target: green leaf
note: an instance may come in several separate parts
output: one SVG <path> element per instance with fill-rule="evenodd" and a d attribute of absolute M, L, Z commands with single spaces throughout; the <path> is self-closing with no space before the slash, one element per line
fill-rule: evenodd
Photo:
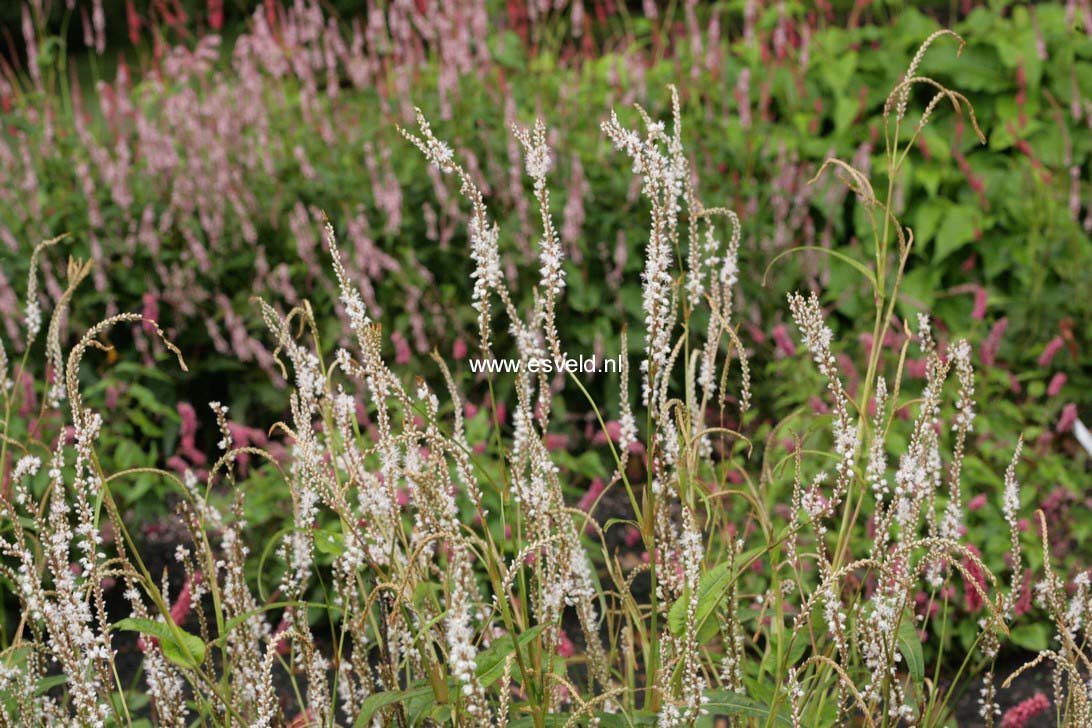
<path fill-rule="evenodd" d="M 612 714 L 600 711 L 595 711 L 594 716 L 602 728 L 632 728 L 636 726 L 651 726 L 656 724 L 656 716 L 643 711 L 632 714 Z M 562 728 L 567 725 L 574 715 L 566 713 L 552 713 L 545 716 L 543 724 L 547 728 Z M 510 728 L 533 728 L 537 725 L 534 718 L 530 716 L 522 716 L 509 723 Z M 588 725 L 585 721 L 577 725 Z"/>
<path fill-rule="evenodd" d="M 526 65 L 525 46 L 518 34 L 512 31 L 507 31 L 502 33 L 493 35 L 491 44 L 493 57 L 502 65 L 514 70 L 523 69 Z"/>
<path fill-rule="evenodd" d="M 404 701 L 404 711 L 411 726 L 450 725 L 451 706 L 447 704 L 437 703 L 432 690 L 428 690 L 425 694 L 411 696 Z M 446 684 L 449 692 L 457 690 L 455 679 L 447 679 Z M 426 717 L 430 718 L 431 722 L 422 719 Z"/>
<path fill-rule="evenodd" d="M 141 364 L 131 361 L 122 360 L 113 365 L 112 370 L 114 377 L 119 379 L 130 380 L 137 377 L 154 379 L 169 384 L 174 381 L 172 377 L 159 369 L 152 367 L 147 367 Z M 172 412 L 177 418 L 177 413 Z"/>
<path fill-rule="evenodd" d="M 342 533 L 331 528 L 318 531 L 315 536 L 315 546 L 318 551 L 325 554 L 335 556 L 339 556 L 345 551 L 344 542 L 344 538 Z"/>
<path fill-rule="evenodd" d="M 976 225 L 976 209 L 968 205 L 954 205 L 947 210 L 937 231 L 933 262 L 937 263 L 966 244 L 974 240 Z"/>
<path fill-rule="evenodd" d="M 1050 637 L 1050 631 L 1046 625 L 1040 622 L 1021 625 L 1012 629 L 1010 636 L 1011 641 L 1018 646 L 1033 652 L 1040 652 L 1045 650 L 1049 647 Z"/>
<path fill-rule="evenodd" d="M 142 411 L 134 408 L 130 408 L 127 413 L 129 420 L 139 428 L 144 435 L 153 438 L 157 438 L 163 436 L 163 430 L 159 426 L 154 424 L 144 415 Z"/>
<path fill-rule="evenodd" d="M 768 721 L 770 712 L 768 706 L 755 701 L 745 696 L 726 690 L 715 690 L 706 692 L 707 702 L 702 707 L 712 715 L 743 716 L 756 718 L 762 721 Z M 793 721 L 784 713 L 779 713 L 773 717 L 775 724 L 791 726 Z"/>
<path fill-rule="evenodd" d="M 362 728 L 369 725 L 375 713 L 384 708 L 415 698 L 432 694 L 432 688 L 428 685 L 404 690 L 392 691 L 386 691 L 370 695 L 363 702 L 360 712 L 353 723 L 353 728 Z"/>
<path fill-rule="evenodd" d="M 138 618 L 125 618 L 114 624 L 111 629 L 126 631 L 134 631 L 154 637 L 158 640 L 165 657 L 182 668 L 194 669 L 204 661 L 206 648 L 201 638 L 177 628 L 173 630 L 167 624 L 150 619 Z"/>
<path fill-rule="evenodd" d="M 123 469 L 127 469 L 141 466 L 146 464 L 146 457 L 144 452 L 136 443 L 131 440 L 121 440 L 117 445 L 114 451 L 114 458 L 116 465 Z"/>
<path fill-rule="evenodd" d="M 875 291 L 876 285 L 876 280 L 872 271 L 861 262 L 837 250 L 825 248 L 819 246 L 805 245 L 795 247 L 783 252 L 770 261 L 763 276 L 762 285 L 766 286 L 766 280 L 770 269 L 777 261 L 791 253 L 806 251 L 813 251 L 826 254 L 850 265 L 862 274 Z"/>
<path fill-rule="evenodd" d="M 937 231 L 940 221 L 948 204 L 940 200 L 928 201 L 918 205 L 914 215 L 913 229 L 915 242 L 915 247 L 919 248 L 930 240 Z"/>
<path fill-rule="evenodd" d="M 942 181 L 944 177 L 944 169 L 940 165 L 924 164 L 915 170 L 914 181 L 921 185 L 926 191 L 930 199 L 936 198 Z M 919 232 L 915 227 L 916 236 Z M 935 220 L 932 228 L 935 229 Z"/>
<path fill-rule="evenodd" d="M 179 421 L 179 417 L 173 408 L 169 407 L 163 403 L 157 395 L 145 386 L 135 383 L 128 384 L 128 392 L 140 404 L 143 409 L 154 413 L 173 421 Z"/>
<path fill-rule="evenodd" d="M 518 644 L 521 649 L 541 634 L 546 626 L 540 624 L 532 627 L 520 634 L 514 644 L 511 635 L 505 635 L 493 641 L 489 647 L 479 653 L 477 657 L 476 673 L 480 683 L 484 688 L 491 685 L 503 676 L 505 663 L 509 654 L 514 651 L 515 644 Z"/>
<path fill-rule="evenodd" d="M 729 562 L 722 562 L 703 574 L 699 582 L 697 606 L 695 620 L 699 645 L 703 644 L 713 637 L 718 627 L 717 620 L 710 618 L 736 575 Z M 675 636 L 681 636 L 685 629 L 689 595 L 685 593 L 670 608 L 668 618 L 669 627 Z"/>
<path fill-rule="evenodd" d="M 180 643 L 170 639 L 159 640 L 161 647 L 166 658 L 177 665 L 184 668 L 196 668 L 203 662 L 205 654 L 205 646 L 201 639 L 195 635 L 184 632 Z"/>
<path fill-rule="evenodd" d="M 858 56 L 855 51 L 842 52 L 835 57 L 826 58 L 824 62 L 818 65 L 819 72 L 822 78 L 831 90 L 835 92 L 835 96 L 841 96 L 853 78 L 857 66 Z"/>
<path fill-rule="evenodd" d="M 860 107 L 856 98 L 844 95 L 839 95 L 835 97 L 833 118 L 836 132 L 841 133 L 848 129 L 854 120 L 858 116 Z"/>
<path fill-rule="evenodd" d="M 910 611 L 906 611 L 900 621 L 897 637 L 899 650 L 906 662 L 907 669 L 916 684 L 921 688 L 924 678 L 924 658 L 921 643 L 914 620 L 914 616 Z"/>

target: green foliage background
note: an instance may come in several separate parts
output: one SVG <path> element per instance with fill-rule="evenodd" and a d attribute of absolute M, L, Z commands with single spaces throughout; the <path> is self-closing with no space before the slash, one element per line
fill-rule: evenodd
<path fill-rule="evenodd" d="M 559 315 L 563 337 L 577 354 L 602 344 L 609 354 L 623 323 L 640 321 L 640 252 L 646 236 L 646 214 L 631 192 L 631 172 L 605 140 L 597 123 L 613 108 L 626 115 L 631 98 L 663 117 L 667 83 L 680 86 L 685 139 L 700 173 L 703 200 L 735 208 L 743 222 L 741 306 L 752 327 L 742 335 L 752 349 L 758 434 L 769 433 L 772 415 L 804 407 L 819 385 L 798 360 L 777 355 L 768 333 L 787 318 L 786 291 L 820 287 L 838 330 L 851 331 L 872 305 L 855 269 L 817 251 L 776 257 L 797 245 L 833 246 L 863 262 L 871 260 L 867 221 L 833 178 L 807 184 L 824 160 L 835 155 L 882 172 L 882 106 L 919 44 L 945 23 L 968 41 L 960 59 L 951 41 L 940 39 L 919 71 L 966 93 L 987 140 L 983 146 L 940 107 L 895 197 L 916 236 L 899 316 L 930 310 L 946 338 L 964 334 L 979 344 L 999 317 L 1009 319 L 997 366 L 982 368 L 977 450 L 966 463 L 991 503 L 971 516 L 971 526 L 999 524 L 998 479 L 1019 433 L 1031 442 L 1053 429 L 1063 404 L 1092 405 L 1092 209 L 1092 39 L 1058 1 L 1033 6 L 998 1 L 966 12 L 878 3 L 863 15 L 839 5 L 832 19 L 813 22 L 814 10 L 803 3 L 782 4 L 796 28 L 811 27 L 807 49 L 790 44 L 783 58 L 741 33 L 744 2 L 702 4 L 702 23 L 718 12 L 722 29 L 715 55 L 699 55 L 673 23 L 649 20 L 627 9 L 594 27 L 593 53 L 569 36 L 563 16 L 539 28 L 529 43 L 504 22 L 506 5 L 498 2 L 488 44 L 492 65 L 460 79 L 449 114 L 440 113 L 437 60 L 416 75 L 409 94 L 461 156 L 473 153 L 492 186 L 488 203 L 501 228 L 501 247 L 519 278 L 534 280 L 538 265 L 521 251 L 535 228 L 520 217 L 518 192 L 507 186 L 509 141 L 503 109 L 507 97 L 523 124 L 540 115 L 554 135 L 554 215 L 562 218 L 575 159 L 588 179 L 579 260 L 566 263 L 568 290 Z M 340 121 L 336 143 L 328 144 L 302 120 L 298 86 L 289 78 L 276 98 L 253 100 L 271 105 L 276 170 L 246 179 L 248 190 L 263 203 L 257 236 L 269 266 L 287 265 L 294 289 L 314 302 L 329 347 L 344 334 L 334 314 L 332 276 L 318 279 L 302 260 L 287 220 L 297 202 L 325 210 L 342 238 L 353 212 L 362 205 L 378 247 L 401 265 L 374 282 L 385 331 L 409 332 L 408 290 L 420 291 L 431 345 L 448 354 L 458 337 L 473 343 L 469 257 L 462 225 L 444 246 L 431 239 L 422 210 L 437 199 L 425 162 L 396 131 L 402 119 L 382 108 L 392 89 L 347 90 L 327 104 Z M 177 447 L 176 401 L 193 401 L 204 418 L 208 449 L 218 437 L 202 404 L 216 398 L 232 404 L 232 418 L 265 428 L 285 411 L 285 393 L 256 367 L 212 350 L 204 321 L 163 309 L 161 321 L 191 364 L 188 375 L 101 360 L 84 371 L 92 398 L 121 383 L 125 416 L 108 423 L 120 467 L 158 462 Z M 0 200 L 0 218 L 22 247 L 0 247 L 0 262 L 17 298 L 21 297 L 33 243 L 64 231 L 73 235 L 72 253 L 88 256 L 88 205 L 72 162 L 87 156 L 61 106 L 56 147 L 39 165 L 41 218 Z M 100 320 L 112 302 L 120 310 L 140 310 L 154 264 L 149 250 L 122 251 L 127 221 L 102 188 L 105 290 L 82 290 L 72 316 L 74 329 Z M 223 292 L 257 337 L 263 337 L 252 295 L 277 296 L 253 287 L 257 250 L 238 237 L 238 221 L 227 220 L 228 244 L 197 283 L 204 315 L 223 321 L 209 295 Z M 1035 452 L 1032 503 L 1060 484 L 1078 497 L 1088 482 L 1087 462 L 1069 439 L 1061 438 Z M 391 150 L 391 164 L 404 196 L 401 223 L 389 229 L 372 196 L 373 181 L 360 153 L 365 142 Z M 42 133 L 27 110 L 50 102 L 25 89 L 2 119 L 4 135 Z M 72 51 L 80 79 L 112 78 L 114 55 L 97 59 Z M 146 177 L 133 180 L 134 210 L 164 205 L 162 187 Z M 168 266 L 187 265 L 178 229 L 165 231 L 158 260 Z M 1036 364 L 1045 343 L 1067 331 L 1066 345 L 1048 369 Z M 762 10 L 755 26 L 767 40 L 783 16 L 773 7 Z M 1077 561 L 1092 524 L 1077 519 L 1068 532 Z M 132 506 L 154 510 L 162 504 L 141 497 L 156 485 L 149 479 L 133 489 Z M 986 288 L 989 304 L 983 320 L 972 319 L 974 296 L 970 284 Z M 425 352 L 418 350 L 404 372 L 438 374 Z M 621 285 L 610 284 L 619 239 L 628 251 Z M 1058 370 L 1069 376 L 1060 396 L 1046 397 L 1047 382 Z M 301 147 L 318 175 L 308 181 L 290 150 Z M 593 393 L 613 407 L 614 385 L 592 382 Z M 596 468 L 573 457 L 570 468 L 578 482 Z M 127 44 L 120 19 L 112 24 L 112 49 Z M 457 364 L 461 379 L 482 399 L 481 387 Z M 159 100 L 139 87 L 136 95 L 154 111 Z M 1003 530 L 996 529 L 999 542 L 989 556 L 997 561 L 1005 548 Z M 125 49 L 131 63 L 147 57 L 149 49 Z M 228 4 L 232 23 L 246 22 L 239 5 Z M 745 104 L 738 95 L 744 73 L 751 75 Z M 840 343 L 849 354 L 860 355 L 859 341 Z M 910 105 L 919 115 L 929 98 L 923 94 Z M 647 64 L 639 81 L 633 63 Z M 124 17 L 115 1 L 111 19 Z"/>

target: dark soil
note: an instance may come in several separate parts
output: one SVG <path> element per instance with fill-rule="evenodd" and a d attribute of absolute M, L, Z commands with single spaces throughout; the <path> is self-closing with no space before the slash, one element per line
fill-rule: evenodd
<path fill-rule="evenodd" d="M 1022 673 L 1007 689 L 1002 689 L 1001 684 L 1023 665 L 1035 657 L 1032 653 L 1024 653 L 1003 657 L 997 667 L 995 685 L 997 692 L 997 703 L 1003 712 L 1042 691 L 1053 703 L 1052 668 L 1049 664 L 1043 663 Z M 975 683 L 958 700 L 955 715 L 959 728 L 971 728 L 985 725 L 979 714 L 979 689 L 982 683 Z M 1054 717 L 1052 713 L 1038 717 L 1028 728 L 1053 725 Z"/>

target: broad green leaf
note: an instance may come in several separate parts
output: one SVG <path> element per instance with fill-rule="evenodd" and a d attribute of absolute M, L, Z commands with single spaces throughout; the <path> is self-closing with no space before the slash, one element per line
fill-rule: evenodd
<path fill-rule="evenodd" d="M 921 642 L 915 624 L 914 615 L 907 610 L 900 621 L 897 637 L 899 650 L 906 662 L 907 668 L 916 685 L 920 688 L 924 679 L 925 665 Z"/>
<path fill-rule="evenodd" d="M 717 629 L 717 619 L 710 619 L 736 574 L 729 563 L 722 562 L 705 573 L 699 581 L 697 606 L 695 617 L 699 644 L 703 644 L 713 637 Z M 668 618 L 669 627 L 675 636 L 681 636 L 685 629 L 689 596 L 684 593 L 670 608 Z"/>
<path fill-rule="evenodd" d="M 934 263 L 939 262 L 966 244 L 974 240 L 976 225 L 976 211 L 974 207 L 967 205 L 955 205 L 948 208 L 944 215 L 936 234 L 935 250 L 933 258 Z"/>
<path fill-rule="evenodd" d="M 164 404 L 157 395 L 145 386 L 135 383 L 128 384 L 128 393 L 136 399 L 143 409 L 157 414 L 173 421 L 179 421 L 179 417 L 174 409 Z"/>
<path fill-rule="evenodd" d="M 112 368 L 113 374 L 118 377 L 128 379 L 139 378 L 151 378 L 166 383 L 170 383 L 174 381 L 171 376 L 164 371 L 153 367 L 147 367 L 132 361 L 128 361 L 123 360 L 117 362 Z"/>
<path fill-rule="evenodd" d="M 453 725 L 451 721 L 452 706 L 444 703 L 438 703 L 431 690 L 424 694 L 409 697 L 403 702 L 404 710 L 411 726 Z M 446 682 L 449 695 L 457 689 L 455 680 L 449 678 Z"/>
<path fill-rule="evenodd" d="M 837 57 L 829 58 L 818 66 L 820 75 L 836 96 L 841 96 L 852 79 L 857 66 L 858 54 L 853 51 L 840 53 Z"/>
<path fill-rule="evenodd" d="M 116 465 L 123 469 L 127 469 L 141 466 L 146 464 L 146 454 L 133 440 L 121 440 L 117 445 L 114 451 L 114 458 Z"/>
<path fill-rule="evenodd" d="M 942 181 L 944 177 L 944 168 L 939 165 L 929 164 L 922 164 L 916 171 L 914 177 L 915 181 L 923 187 L 927 192 L 930 199 L 936 198 Z M 915 236 L 919 233 L 915 228 Z"/>
<path fill-rule="evenodd" d="M 859 113 L 860 108 L 857 100 L 853 97 L 839 94 L 835 97 L 834 106 L 834 122 L 836 132 L 841 133 L 848 129 Z"/>
<path fill-rule="evenodd" d="M 632 728 L 636 726 L 651 726 L 656 724 L 656 716 L 642 711 L 635 714 L 614 714 L 597 711 L 593 714 L 602 728 Z M 567 725 L 573 716 L 569 713 L 553 713 L 544 717 L 544 725 L 548 728 L 561 728 Z M 529 716 L 522 716 L 509 723 L 510 728 L 534 728 L 536 724 L 533 718 Z M 577 725 L 587 725 L 586 713 L 585 719 Z"/>
<path fill-rule="evenodd" d="M 526 65 L 525 47 L 518 35 L 512 31 L 507 31 L 503 33 L 493 35 L 491 44 L 493 56 L 500 64 L 512 69 L 523 69 Z"/>
<path fill-rule="evenodd" d="M 432 687 L 427 685 L 405 690 L 386 691 L 370 695 L 363 702 L 360 712 L 353 723 L 353 728 L 362 728 L 369 725 L 375 713 L 384 708 L 419 697 L 432 694 Z"/>
<path fill-rule="evenodd" d="M 315 548 L 322 553 L 333 556 L 340 556 L 344 551 L 344 540 L 342 532 L 329 529 L 323 529 L 316 533 L 315 538 Z"/>
<path fill-rule="evenodd" d="M 1038 622 L 1021 625 L 1012 629 L 1009 637 L 1013 643 L 1032 652 L 1040 652 L 1049 648 L 1050 638 L 1050 631 L 1045 623 Z"/>
<path fill-rule="evenodd" d="M 514 644 L 510 635 L 505 635 L 495 640 L 488 648 L 479 653 L 477 658 L 476 673 L 482 686 L 487 688 L 503 676 L 505 663 L 508 655 L 514 651 Z M 546 625 L 536 625 L 520 634 L 516 642 L 521 649 L 541 634 Z"/>
<path fill-rule="evenodd" d="M 141 430 L 144 435 L 151 438 L 157 438 L 163 436 L 163 431 L 161 427 L 152 423 L 142 411 L 131 407 L 127 412 L 128 419 Z"/>
<path fill-rule="evenodd" d="M 711 715 L 743 716 L 756 718 L 762 721 L 768 720 L 770 712 L 768 706 L 753 700 L 745 696 L 726 690 L 713 690 L 706 693 L 707 701 L 703 707 Z M 792 720 L 786 715 L 780 712 L 774 716 L 774 724 L 779 725 L 792 726 Z"/>
<path fill-rule="evenodd" d="M 915 247 L 919 248 L 933 238 L 939 226 L 942 217 L 948 205 L 945 201 L 938 200 L 934 201 L 930 200 L 918 205 L 914 215 L 912 228 L 914 233 Z"/>
<path fill-rule="evenodd" d="M 178 640 L 175 632 L 167 624 L 150 619 L 138 618 L 126 618 L 113 625 L 112 629 L 126 631 L 134 631 L 154 637 L 158 640 L 165 657 L 181 667 L 190 669 L 195 668 L 204 661 L 206 647 L 200 637 L 177 628 Z"/>

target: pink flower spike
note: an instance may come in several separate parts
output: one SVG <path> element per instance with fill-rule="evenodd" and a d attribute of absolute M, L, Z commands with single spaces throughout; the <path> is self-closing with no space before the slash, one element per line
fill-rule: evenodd
<path fill-rule="evenodd" d="M 1047 388 L 1046 392 L 1048 397 L 1053 397 L 1058 395 L 1068 379 L 1064 372 L 1057 372 L 1052 378 Z"/>
<path fill-rule="evenodd" d="M 126 14 L 128 30 L 130 42 L 134 45 L 138 45 L 140 41 L 140 33 L 142 22 L 140 15 L 137 12 L 132 0 L 126 0 Z"/>
<path fill-rule="evenodd" d="M 197 420 L 195 410 L 191 404 L 187 402 L 179 402 L 177 406 L 177 411 L 181 420 L 180 433 L 180 438 L 186 447 L 193 447 L 195 434 L 197 429 Z"/>
<path fill-rule="evenodd" d="M 975 320 L 983 320 L 985 316 L 987 307 L 988 295 L 986 289 L 980 286 L 976 286 L 974 293 L 974 305 L 971 317 Z"/>
<path fill-rule="evenodd" d="M 564 630 L 562 628 L 559 632 L 558 657 L 567 658 L 572 657 L 575 653 L 575 648 L 572 642 Z"/>
<path fill-rule="evenodd" d="M 605 482 L 600 478 L 596 477 L 591 482 L 587 490 L 578 503 L 578 507 L 587 513 L 605 489 Z"/>
<path fill-rule="evenodd" d="M 747 326 L 755 343 L 760 344 L 760 345 L 765 343 L 767 338 L 765 334 L 761 330 L 751 322 L 747 322 Z"/>
<path fill-rule="evenodd" d="M 1031 569 L 1025 569 L 1022 583 L 1019 591 L 1019 595 L 1014 604 L 1014 612 L 1016 616 L 1021 616 L 1027 613 L 1032 609 L 1031 577 Z"/>
<path fill-rule="evenodd" d="M 1069 403 L 1064 406 L 1055 429 L 1058 433 L 1067 432 L 1071 430 L 1077 418 L 1077 409 L 1075 403 Z"/>
<path fill-rule="evenodd" d="M 964 589 L 965 607 L 967 611 L 973 614 L 981 610 L 985 604 L 982 594 L 986 591 L 987 584 L 985 575 L 978 563 L 968 557 L 963 560 L 964 576 Z M 968 550 L 976 556 L 981 557 L 980 551 L 974 545 L 967 545 Z"/>
<path fill-rule="evenodd" d="M 997 352 L 1001 347 L 1001 336 L 1005 336 L 1005 331 L 1009 326 L 1009 319 L 999 319 L 989 331 L 989 335 L 983 343 L 980 353 L 982 356 L 982 362 L 988 367 L 993 367 L 994 363 L 997 359 Z"/>
<path fill-rule="evenodd" d="M 777 324 L 770 333 L 775 342 L 777 349 L 786 356 L 793 356 L 796 352 L 795 346 L 791 338 L 788 333 L 786 326 L 782 324 Z"/>
<path fill-rule="evenodd" d="M 987 366 L 993 366 L 1001 344 L 1001 339 L 1008 325 L 1007 317 L 1003 317 L 994 324 L 986 341 L 981 345 L 980 354 L 983 363 Z"/>
<path fill-rule="evenodd" d="M 210 27 L 215 31 L 219 31 L 223 27 L 224 15 L 223 0 L 208 0 L 208 18 Z"/>
<path fill-rule="evenodd" d="M 1051 702 L 1041 691 L 1012 707 L 1002 717 L 1000 728 L 1027 728 L 1031 720 L 1050 710 Z"/>
<path fill-rule="evenodd" d="M 544 445 L 549 452 L 553 452 L 564 449 L 568 445 L 569 439 L 568 435 L 561 433 L 548 433 L 543 438 Z"/>
<path fill-rule="evenodd" d="M 193 597 L 193 592 L 191 580 L 187 578 L 179 594 L 171 608 L 170 615 L 173 622 L 178 625 L 182 624 L 192 609 Z M 194 574 L 194 581 L 200 583 L 200 572 Z"/>
<path fill-rule="evenodd" d="M 864 349 L 865 357 L 870 357 L 874 345 L 873 336 L 871 333 L 863 333 L 858 337 Z"/>
<path fill-rule="evenodd" d="M 157 323 L 159 318 L 159 310 L 157 298 L 154 293 L 146 292 L 142 298 L 143 309 L 141 314 L 143 318 L 142 327 L 146 334 L 153 334 L 155 331 L 155 323 Z"/>
<path fill-rule="evenodd" d="M 33 377 L 27 372 L 23 371 L 20 378 L 22 383 L 23 391 L 23 396 L 20 408 L 18 412 L 20 417 L 25 417 L 31 414 L 38 406 L 38 402 L 34 385 Z"/>
<path fill-rule="evenodd" d="M 1054 357 L 1057 353 L 1064 345 L 1064 339 L 1060 336 L 1055 336 L 1045 347 L 1038 361 L 1039 366 L 1044 367 L 1049 366 Z"/>
<path fill-rule="evenodd" d="M 398 332 L 393 332 L 391 336 L 391 340 L 395 348 L 395 360 L 398 365 L 408 364 L 411 358 L 411 351 L 407 340 Z"/>
<path fill-rule="evenodd" d="M 621 427 L 618 421 L 612 420 L 605 423 L 605 433 L 603 429 L 597 430 L 593 437 L 593 443 L 597 445 L 606 444 L 609 440 L 617 443 L 620 439 Z"/>
<path fill-rule="evenodd" d="M 453 347 L 453 355 L 456 360 L 462 360 L 467 356 L 468 350 L 466 343 L 461 337 L 455 340 Z"/>
<path fill-rule="evenodd" d="M 920 359 L 907 359 L 905 365 L 905 373 L 907 377 L 918 379 L 924 379 L 927 373 L 928 367 L 928 360 L 923 357 Z"/>
<path fill-rule="evenodd" d="M 977 511 L 984 507 L 987 501 L 987 498 L 985 494 L 980 494 L 975 496 L 969 500 L 967 506 L 968 510 L 972 512 Z"/>

